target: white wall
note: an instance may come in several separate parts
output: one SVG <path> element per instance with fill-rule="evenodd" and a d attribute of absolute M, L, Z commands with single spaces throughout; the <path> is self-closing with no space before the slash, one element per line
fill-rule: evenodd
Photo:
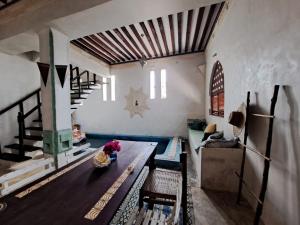
<path fill-rule="evenodd" d="M 229 113 L 237 108 L 246 98 L 246 93 L 249 89 L 252 93 L 251 102 L 256 105 L 254 111 L 268 113 L 274 84 L 286 85 L 280 89 L 275 120 L 273 138 L 272 158 L 269 182 L 263 216 L 266 225 L 296 225 L 300 224 L 299 210 L 300 206 L 300 155 L 299 142 L 300 138 L 299 113 L 300 78 L 299 74 L 300 56 L 299 46 L 300 34 L 299 30 L 300 22 L 300 2 L 296 0 L 231 0 L 229 10 L 225 10 L 215 31 L 214 37 L 208 46 L 206 53 L 207 68 L 206 87 L 206 117 L 209 121 L 217 123 L 219 130 L 224 129 L 226 136 L 232 136 L 232 128 L 228 125 L 227 120 Z M 222 63 L 225 76 L 225 119 L 208 115 L 209 102 L 208 89 L 213 63 L 218 60 Z M 258 194 L 261 180 L 263 166 L 263 162 L 252 153 L 247 153 L 247 164 L 246 179 Z M 261 119 L 259 120 L 250 120 L 250 127 L 249 144 L 264 151 L 267 133 L 267 120 Z M 216 52 L 217 56 L 213 57 Z"/>
<path fill-rule="evenodd" d="M 107 101 L 103 103 L 102 96 L 102 90 L 94 91 L 93 93 L 76 112 L 77 120 L 86 132 L 94 133 L 111 134 L 148 135 L 166 136 L 187 135 L 186 122 L 187 118 L 195 118 L 204 117 L 204 87 L 205 81 L 198 68 L 198 65 L 205 63 L 203 54 L 192 54 L 189 55 L 158 59 L 149 61 L 147 65 L 142 69 L 139 62 L 113 66 L 111 68 L 111 74 L 116 75 L 116 102 Z M 149 85 L 150 75 L 150 70 L 156 71 L 157 89 L 156 94 L 158 98 L 154 100 L 147 99 L 150 110 L 145 111 L 143 119 L 136 115 L 131 119 L 128 111 L 124 110 L 126 103 L 125 96 L 128 94 L 130 87 L 137 89 L 143 87 L 144 93 L 149 96 L 150 90 Z M 160 76 L 160 70 L 164 68 L 167 70 L 167 99 L 160 99 L 160 92 L 159 88 Z"/>
<path fill-rule="evenodd" d="M 1 110 L 30 93 L 39 88 L 40 88 L 40 74 L 36 62 L 32 62 L 24 55 L 9 55 L 0 52 L 0 75 L 1 79 L 0 86 L 0 110 Z M 93 56 L 88 56 L 81 51 L 76 47 L 70 46 L 70 63 L 91 71 L 100 75 L 107 74 L 109 73 L 109 66 L 101 62 Z M 16 107 L 0 117 L 0 145 L 3 146 L 14 142 L 14 138 L 18 133 L 17 114 L 20 108 Z M 36 99 L 34 97 L 25 103 L 25 112 L 29 110 L 36 105 Z M 38 115 L 32 115 L 32 117 L 26 120 L 28 125 L 30 124 L 32 118 L 36 117 Z"/>
<path fill-rule="evenodd" d="M 110 73 L 110 70 L 109 65 L 103 62 L 91 55 L 87 53 L 75 46 L 71 44 L 70 45 L 70 63 L 75 66 L 77 66 L 80 68 L 84 70 L 89 70 L 89 71 L 97 74 L 98 75 L 106 75 Z"/>
<path fill-rule="evenodd" d="M 0 110 L 8 106 L 28 94 L 32 92 L 40 87 L 40 81 L 38 69 L 35 63 L 30 61 L 26 58 L 22 56 L 11 56 L 6 54 L 0 53 L 0 75 L 1 79 L 0 86 Z M 3 147 L 3 145 L 11 143 L 14 138 L 14 136 L 18 134 L 17 115 L 19 108 L 17 107 L 9 111 L 1 116 L 0 117 L 0 143 Z M 28 101 L 25 106 L 25 110 L 30 110 L 36 103 L 36 102 L 34 97 Z"/>

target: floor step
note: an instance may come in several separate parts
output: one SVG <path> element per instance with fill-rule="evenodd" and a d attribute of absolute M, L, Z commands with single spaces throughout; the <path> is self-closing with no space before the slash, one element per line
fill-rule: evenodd
<path fill-rule="evenodd" d="M 43 131 L 43 128 L 41 127 L 28 127 L 24 129 L 26 130 L 30 130 L 39 131 Z"/>
<path fill-rule="evenodd" d="M 22 162 L 30 159 L 32 158 L 27 156 L 21 157 L 17 154 L 7 153 L 1 153 L 0 155 L 0 159 L 3 160 L 11 161 L 16 162 Z"/>
<path fill-rule="evenodd" d="M 30 152 L 38 150 L 42 150 L 42 148 L 34 146 L 28 145 L 23 145 L 23 148 L 25 152 Z M 9 145 L 6 145 L 5 148 L 7 148 L 19 150 L 20 149 L 20 145 L 18 144 L 13 144 Z"/>
<path fill-rule="evenodd" d="M 32 135 L 26 135 L 25 134 L 24 139 L 36 141 L 42 141 L 43 139 L 43 137 L 42 136 Z M 15 136 L 15 138 L 19 138 L 19 136 Z"/>
<path fill-rule="evenodd" d="M 40 119 L 35 119 L 37 120 L 33 120 L 33 122 L 42 122 L 42 120 Z"/>

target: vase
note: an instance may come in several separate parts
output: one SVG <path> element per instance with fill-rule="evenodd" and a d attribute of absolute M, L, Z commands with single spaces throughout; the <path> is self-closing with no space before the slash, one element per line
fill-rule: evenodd
<path fill-rule="evenodd" d="M 110 155 L 111 162 L 112 161 L 118 160 L 117 159 L 117 153 L 116 152 L 112 152 Z"/>

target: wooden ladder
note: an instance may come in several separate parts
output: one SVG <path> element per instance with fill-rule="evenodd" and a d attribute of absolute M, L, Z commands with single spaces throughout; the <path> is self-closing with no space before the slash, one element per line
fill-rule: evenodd
<path fill-rule="evenodd" d="M 240 203 L 242 193 L 243 185 L 249 193 L 256 199 L 257 205 L 255 214 L 254 225 L 259 225 L 264 203 L 265 196 L 267 189 L 269 173 L 271 158 L 271 151 L 273 128 L 273 124 L 275 117 L 275 108 L 277 100 L 280 85 L 275 85 L 274 88 L 273 96 L 271 100 L 270 113 L 269 115 L 259 114 L 250 112 L 249 105 L 250 107 L 250 91 L 248 91 L 247 96 L 246 120 L 245 125 L 244 142 L 240 143 L 243 148 L 243 155 L 241 165 L 240 173 L 235 172 L 239 179 L 239 186 L 237 199 L 237 203 Z M 246 152 L 247 150 L 251 151 L 255 153 L 260 157 L 264 158 L 264 166 L 262 182 L 259 196 L 256 195 L 249 187 L 247 183 L 244 179 L 244 175 Z M 264 118 L 269 120 L 269 125 L 266 145 L 266 149 L 265 154 L 262 153 L 256 149 L 247 145 L 248 133 L 248 128 L 249 116 Z"/>

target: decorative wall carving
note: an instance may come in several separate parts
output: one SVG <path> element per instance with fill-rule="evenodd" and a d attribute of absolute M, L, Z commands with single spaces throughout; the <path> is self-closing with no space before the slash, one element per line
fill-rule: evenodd
<path fill-rule="evenodd" d="M 149 110 L 147 103 L 148 96 L 144 93 L 142 88 L 140 88 L 136 90 L 134 88 L 130 88 L 130 90 L 127 96 L 125 96 L 125 97 L 127 101 L 126 107 L 124 109 L 129 111 L 131 119 L 134 115 L 138 114 L 141 118 L 143 117 L 143 113 L 147 110 Z"/>

